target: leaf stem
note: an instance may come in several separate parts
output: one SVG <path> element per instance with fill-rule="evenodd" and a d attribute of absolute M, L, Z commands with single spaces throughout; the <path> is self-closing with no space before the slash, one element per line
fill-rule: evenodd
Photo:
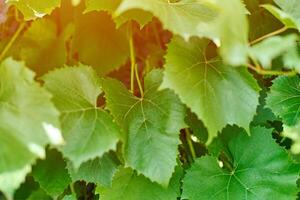
<path fill-rule="evenodd" d="M 186 140 L 188 144 L 190 150 L 193 160 L 197 157 L 196 156 L 195 150 L 193 144 L 191 140 L 191 134 L 188 128 L 185 129 L 186 135 Z"/>
<path fill-rule="evenodd" d="M 130 86 L 130 90 L 133 94 L 134 92 L 134 77 L 136 61 L 135 57 L 135 53 L 133 41 L 133 32 L 132 27 L 131 25 L 130 33 L 129 39 L 130 55 L 131 69 Z M 130 26 L 131 24 L 130 22 Z"/>
<path fill-rule="evenodd" d="M 15 41 L 18 37 L 25 26 L 27 24 L 24 22 L 22 22 L 19 26 L 18 28 L 10 40 L 6 45 L 0 55 L 0 61 L 4 58 L 6 54 L 9 50 Z"/>
<path fill-rule="evenodd" d="M 142 98 L 144 95 L 144 93 L 142 85 L 140 80 L 139 75 L 137 64 L 136 63 L 134 69 L 135 67 L 135 72 L 136 78 L 138 85 L 141 96 Z"/>
<path fill-rule="evenodd" d="M 297 72 L 295 71 L 279 71 L 269 70 L 265 70 L 262 68 L 258 66 L 259 67 L 256 67 L 250 64 L 248 64 L 248 68 L 249 68 L 254 71 L 258 73 L 258 74 L 265 75 L 280 75 L 293 76 L 297 74 Z"/>
<path fill-rule="evenodd" d="M 76 195 L 76 193 L 74 187 L 74 183 L 71 183 L 70 186 L 71 193 Z"/>
<path fill-rule="evenodd" d="M 267 34 L 260 37 L 250 42 L 250 45 L 252 45 L 261 41 L 267 38 L 274 36 L 283 32 L 287 30 L 287 27 L 283 27 L 279 29 Z"/>

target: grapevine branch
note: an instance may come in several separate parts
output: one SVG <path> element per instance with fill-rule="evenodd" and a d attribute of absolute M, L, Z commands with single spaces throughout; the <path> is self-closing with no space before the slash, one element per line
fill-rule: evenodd
<path fill-rule="evenodd" d="M 130 90 L 133 94 L 134 90 L 134 80 L 135 64 L 136 63 L 135 56 L 135 52 L 133 42 L 133 34 L 131 29 L 131 31 L 129 40 L 130 54 L 131 70 L 130 85 Z"/>
<path fill-rule="evenodd" d="M 251 45 L 255 44 L 267 38 L 274 36 L 283 32 L 287 30 L 287 27 L 282 27 L 284 28 L 281 28 L 277 30 L 262 36 L 250 42 L 250 46 Z"/>
<path fill-rule="evenodd" d="M 258 74 L 265 75 L 280 75 L 293 76 L 297 74 L 297 72 L 293 70 L 291 71 L 284 71 L 268 70 L 264 70 L 264 69 L 260 67 L 256 67 L 250 64 L 248 64 L 248 68 L 249 68 L 254 71 L 258 73 Z"/>
<path fill-rule="evenodd" d="M 196 156 L 195 150 L 193 144 L 191 140 L 191 134 L 188 128 L 185 129 L 186 135 L 186 140 L 188 144 L 190 150 L 193 160 L 197 157 Z"/>
<path fill-rule="evenodd" d="M 9 50 L 22 31 L 24 28 L 26 24 L 25 22 L 22 22 L 19 26 L 18 28 L 10 40 L 6 45 L 0 55 L 0 61 L 4 58 L 6 54 Z"/>

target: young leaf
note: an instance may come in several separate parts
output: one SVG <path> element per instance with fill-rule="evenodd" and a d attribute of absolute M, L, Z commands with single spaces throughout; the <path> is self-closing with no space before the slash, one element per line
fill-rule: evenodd
<path fill-rule="evenodd" d="M 51 95 L 36 82 L 34 80 L 34 73 L 25 67 L 24 63 L 15 61 L 9 57 L 0 64 L 0 139 L 0 189 L 9 196 L 12 195 L 13 192 L 25 178 L 25 175 L 31 170 L 30 166 L 37 157 L 43 158 L 45 154 L 44 146 L 49 143 L 54 144 L 61 144 L 63 141 L 59 128 L 59 114 L 50 100 Z"/>
<path fill-rule="evenodd" d="M 137 175 L 136 172 L 129 168 L 120 168 L 118 172 L 114 176 L 112 187 L 108 188 L 104 188 L 100 189 L 100 198 L 104 200 L 121 200 L 119 199 L 128 200 L 172 200 L 177 199 L 178 195 L 179 183 L 182 173 L 181 169 L 178 166 L 177 169 L 174 173 L 172 178 L 170 182 L 170 186 L 167 188 L 165 188 L 156 183 L 151 182 L 151 181 L 142 175 Z"/>
<path fill-rule="evenodd" d="M 299 12 L 300 14 L 300 4 L 298 0 L 274 0 L 274 1 L 281 9 L 269 4 L 263 5 L 264 9 L 265 8 L 270 12 L 288 28 L 294 28 L 299 30 L 300 32 L 300 17 Z"/>
<path fill-rule="evenodd" d="M 294 125 L 299 121 L 300 117 L 300 80 L 297 76 L 291 77 L 282 76 L 277 78 L 273 81 L 273 84 L 270 91 L 270 92 L 266 100 L 267 105 L 276 115 L 281 117 L 283 122 L 284 123 L 289 126 L 293 126 Z"/>
<path fill-rule="evenodd" d="M 168 52 L 166 56 L 166 60 L 164 78 L 161 88 L 169 88 L 174 90 L 178 94 L 181 99 L 203 121 L 209 132 L 208 144 L 216 134 L 228 124 L 235 124 L 248 129 L 250 122 L 255 114 L 259 96 L 258 94 L 259 88 L 255 80 L 251 75 L 244 67 L 236 68 L 223 64 L 219 58 L 207 59 L 205 49 L 207 45 L 207 41 L 196 38 L 192 38 L 188 43 L 178 37 L 175 37 L 169 45 Z"/>
<path fill-rule="evenodd" d="M 62 114 L 61 119 L 63 135 L 64 135 L 66 141 L 66 145 L 62 146 L 61 149 L 64 155 L 72 161 L 76 169 L 85 161 L 99 157 L 110 150 L 115 149 L 120 136 L 120 130 L 109 114 L 100 108 L 97 107 L 97 97 L 101 94 L 100 81 L 95 72 L 89 67 L 81 65 L 78 67 L 68 67 L 56 70 L 44 76 L 45 86 L 54 96 L 53 101 Z"/>
<path fill-rule="evenodd" d="M 127 134 L 125 149 L 125 155 L 126 165 L 131 167 L 152 180 L 164 185 L 168 185 L 170 179 L 176 165 L 177 149 L 179 142 L 179 130 L 185 126 L 184 119 L 185 113 L 185 109 L 175 94 L 169 90 L 158 91 L 157 89 L 161 83 L 162 79 L 162 71 L 156 70 L 145 76 L 145 95 L 140 98 L 134 96 L 118 81 L 106 78 L 103 82 L 103 88 L 105 92 L 107 107 L 123 127 Z"/>
<path fill-rule="evenodd" d="M 66 168 L 66 163 L 64 159 L 63 158 L 61 153 L 54 149 L 48 149 L 46 155 L 46 159 L 44 160 L 38 160 L 36 164 L 33 166 L 32 170 L 32 174 L 34 178 L 39 184 L 41 188 L 45 190 L 48 194 L 56 198 L 61 194 L 63 193 L 63 192 L 71 182 L 71 179 Z"/>
<path fill-rule="evenodd" d="M 221 42 L 221 53 L 225 61 L 234 65 L 238 65 L 246 63 L 248 41 L 247 37 L 248 33 L 248 26 L 245 13 L 246 14 L 244 5 L 238 0 L 220 0 L 216 1 L 208 0 L 203 1 L 197 0 L 182 0 L 178 2 L 172 2 L 165 0 L 123 0 L 122 2 L 116 11 L 116 15 L 119 15 L 129 10 L 136 9 L 142 9 L 150 12 L 161 20 L 165 28 L 187 39 L 192 36 L 206 37 Z M 228 24 L 234 24 L 234 26 L 228 26 Z"/>
<path fill-rule="evenodd" d="M 191 200 L 212 199 L 218 200 L 229 199 L 235 200 L 244 199 L 263 199 L 267 200 L 278 199 L 295 199 L 297 195 L 298 190 L 296 182 L 299 174 L 299 164 L 294 164 L 285 150 L 276 144 L 271 135 L 271 130 L 259 127 L 252 128 L 250 137 L 244 133 L 240 133 L 237 137 L 233 137 L 227 141 L 224 145 L 228 148 L 229 152 L 232 156 L 231 163 L 221 163 L 225 166 L 220 168 L 220 161 L 211 156 L 207 156 L 197 159 L 190 169 L 188 170 L 183 182 L 183 194 L 182 198 Z"/>
<path fill-rule="evenodd" d="M 104 186 L 110 187 L 111 185 L 112 179 L 115 172 L 116 171 L 119 164 L 118 160 L 116 159 L 114 154 L 112 153 L 105 153 L 101 158 L 97 158 L 92 160 L 90 160 L 80 165 L 80 166 L 76 171 L 72 165 L 72 163 L 68 162 L 68 169 L 73 181 L 74 182 L 80 180 L 82 180 Z"/>

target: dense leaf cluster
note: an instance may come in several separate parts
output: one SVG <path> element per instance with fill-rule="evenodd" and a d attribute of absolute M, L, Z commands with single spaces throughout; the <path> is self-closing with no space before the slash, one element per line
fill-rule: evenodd
<path fill-rule="evenodd" d="M 300 46 L 300 0 L 93 0 L 0 0 L 0 199 L 59 200 L 91 199 L 96 200 L 174 200 L 178 199 L 195 200 L 239 200 L 243 199 L 264 200 L 288 200 L 297 199 L 300 167 Z"/>

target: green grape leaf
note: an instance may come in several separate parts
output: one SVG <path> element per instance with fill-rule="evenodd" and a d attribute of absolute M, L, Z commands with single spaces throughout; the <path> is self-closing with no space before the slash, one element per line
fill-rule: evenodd
<path fill-rule="evenodd" d="M 297 76 L 291 77 L 282 76 L 277 78 L 273 81 L 273 84 L 270 91 L 270 92 L 266 100 L 267 106 L 268 107 L 274 112 L 274 114 L 282 118 L 283 123 L 289 126 L 293 126 L 294 125 L 299 121 L 300 117 L 300 80 Z"/>
<path fill-rule="evenodd" d="M 66 163 L 64 159 L 63 158 L 61 153 L 54 149 L 49 149 L 46 153 L 46 159 L 44 160 L 38 160 L 36 163 L 32 168 L 32 174 L 35 180 L 39 183 L 40 187 L 44 190 L 50 195 L 54 197 L 57 197 L 64 192 L 64 191 L 71 182 L 71 179 L 66 168 Z"/>
<path fill-rule="evenodd" d="M 110 152 L 111 153 L 105 153 L 101 158 L 97 158 L 92 160 L 90 160 L 80 165 L 79 169 L 76 170 L 72 165 L 72 163 L 68 162 L 68 169 L 70 174 L 73 181 L 74 182 L 79 180 L 83 180 L 87 182 L 89 182 L 108 187 L 111 186 L 112 179 L 114 174 L 117 169 L 119 162 L 114 154 Z"/>
<path fill-rule="evenodd" d="M 300 154 L 300 124 L 299 122 L 294 126 L 288 126 L 284 125 L 283 128 L 283 136 L 287 137 L 293 140 L 293 143 L 291 147 L 291 152 L 295 154 Z"/>
<path fill-rule="evenodd" d="M 175 94 L 169 90 L 158 91 L 157 89 L 161 83 L 162 79 L 162 71 L 158 70 L 154 70 L 145 77 L 145 95 L 140 98 L 136 97 L 127 90 L 124 85 L 117 81 L 112 79 L 104 79 L 103 84 L 103 90 L 105 91 L 106 105 L 124 129 L 127 134 L 124 154 L 126 165 L 131 167 L 152 180 L 164 185 L 168 185 L 170 179 L 176 165 L 177 149 L 179 142 L 179 130 L 187 125 L 184 124 L 185 109 Z"/>
<path fill-rule="evenodd" d="M 44 0 L 40 1 L 32 0 L 6 0 L 7 3 L 11 5 L 15 5 L 22 13 L 24 16 L 25 20 L 31 20 L 45 16 L 46 14 L 50 14 L 56 7 L 60 6 L 61 0 Z"/>
<path fill-rule="evenodd" d="M 27 65 L 35 71 L 39 75 L 44 74 L 51 69 L 61 67 L 65 64 L 66 60 L 66 50 L 65 43 L 70 30 L 66 28 L 64 32 L 63 32 L 58 35 L 58 28 L 54 21 L 50 19 L 44 18 L 43 19 L 35 20 L 21 38 L 16 47 L 18 49 L 19 53 L 18 57 L 26 62 Z"/>
<path fill-rule="evenodd" d="M 57 145 L 63 143 L 63 139 L 60 132 L 59 125 L 59 113 L 50 100 L 51 95 L 36 82 L 34 80 L 34 73 L 25 67 L 24 63 L 15 61 L 9 58 L 0 63 L 0 138 L 0 155 L 1 159 L 0 164 L 0 188 L 7 196 L 11 196 L 13 192 L 25 178 L 25 175 L 32 170 L 30 166 L 37 157 L 43 158 L 45 154 L 44 146 L 49 143 Z"/>
<path fill-rule="evenodd" d="M 297 49 L 297 44 L 298 36 L 294 34 L 290 34 L 292 35 L 280 36 L 276 36 L 266 39 L 259 43 L 253 46 L 249 49 L 249 53 L 252 59 L 255 60 L 261 64 L 263 68 L 270 69 L 272 65 L 272 60 L 280 56 L 283 56 L 284 61 L 287 65 L 283 66 L 290 69 L 295 68 L 299 70 L 300 66 L 297 66 L 297 59 L 300 59 L 300 55 L 295 54 L 295 56 L 289 54 L 294 54 Z M 296 62 L 292 62 L 295 60 L 296 58 Z M 292 60 L 291 56 L 293 56 Z"/>
<path fill-rule="evenodd" d="M 207 0 L 203 1 L 197 0 L 182 0 L 178 2 L 170 2 L 166 0 L 123 0 L 122 2 L 116 11 L 116 15 L 119 15 L 131 9 L 140 9 L 148 11 L 161 20 L 165 28 L 176 34 L 180 35 L 187 39 L 192 36 L 206 37 L 212 39 L 217 43 L 221 42 L 221 53 L 225 61 L 234 65 L 238 65 L 246 63 L 247 59 L 248 33 L 248 26 L 246 18 L 245 6 L 238 0 L 217 0 L 219 1 Z M 228 24 L 234 24 L 234 26 L 228 26 Z"/>
<path fill-rule="evenodd" d="M 183 193 L 182 198 L 192 200 L 211 199 L 218 200 L 229 199 L 234 200 L 247 199 L 251 200 L 262 199 L 266 200 L 279 199 L 296 199 L 298 190 L 296 182 L 299 175 L 299 164 L 294 164 L 286 151 L 281 147 L 276 144 L 271 135 L 271 130 L 260 127 L 251 128 L 251 137 L 244 133 L 239 133 L 238 136 L 232 137 L 224 144 L 228 149 L 232 158 L 228 164 L 218 161 L 215 157 L 209 156 L 198 158 L 188 171 L 183 181 Z"/>
<path fill-rule="evenodd" d="M 113 179 L 112 187 L 108 188 L 100 188 L 100 195 L 101 199 L 106 200 L 121 200 L 119 199 L 128 200 L 172 200 L 177 199 L 179 191 L 180 179 L 182 175 L 182 170 L 178 166 L 174 173 L 172 178 L 171 178 L 169 187 L 165 188 L 158 184 L 151 181 L 142 175 L 138 175 L 136 172 L 129 168 L 120 168 L 118 172 L 115 175 Z"/>
<path fill-rule="evenodd" d="M 72 45 L 72 54 L 78 54 L 79 61 L 85 64 L 90 65 L 96 69 L 100 74 L 105 74 L 119 67 L 126 62 L 129 54 L 129 43 L 127 38 L 126 27 L 120 29 L 116 29 L 113 21 L 107 13 L 103 12 L 99 12 L 93 11 L 80 16 L 75 19 L 75 30 L 74 37 Z"/>
<path fill-rule="evenodd" d="M 100 80 L 95 72 L 89 67 L 82 65 L 75 67 L 68 67 L 56 70 L 47 74 L 44 76 L 45 86 L 54 96 L 53 101 L 62 114 L 61 117 L 62 131 L 66 141 L 66 145 L 62 146 L 61 149 L 65 157 L 69 158 L 77 169 L 80 165 L 82 163 L 88 160 L 100 157 L 106 152 L 115 149 L 120 135 L 120 131 L 117 125 L 113 121 L 112 117 L 105 111 L 97 107 L 97 98 L 101 93 L 100 84 Z"/>
<path fill-rule="evenodd" d="M 274 1 L 279 7 L 279 8 L 269 4 L 263 5 L 261 6 L 265 8 L 271 13 L 279 20 L 288 28 L 294 28 L 299 30 L 300 32 L 300 4 L 298 0 L 274 0 Z"/>
<path fill-rule="evenodd" d="M 201 119 L 208 130 L 208 144 L 216 134 L 228 124 L 235 124 L 248 130 L 249 124 L 255 114 L 259 96 L 258 94 L 259 88 L 255 80 L 251 75 L 244 67 L 234 68 L 225 64 L 218 58 L 207 59 L 205 49 L 207 45 L 207 41 L 196 38 L 192 38 L 187 42 L 176 36 L 169 45 L 166 60 L 164 78 L 161 88 L 169 88 L 175 91 L 183 102 Z"/>

